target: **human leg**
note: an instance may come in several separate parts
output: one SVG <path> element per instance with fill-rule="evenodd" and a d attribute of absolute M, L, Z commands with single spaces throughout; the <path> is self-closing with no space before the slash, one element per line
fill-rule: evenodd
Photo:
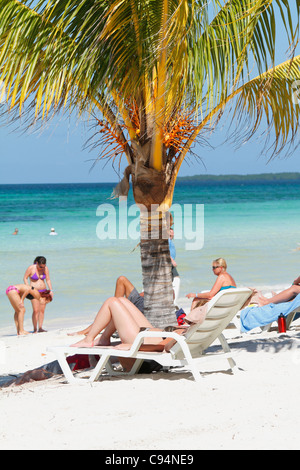
<path fill-rule="evenodd" d="M 38 332 L 44 332 L 47 331 L 43 329 L 44 316 L 45 314 L 46 303 L 45 299 L 42 299 L 38 302 L 40 302 L 40 309 L 38 317 Z"/>
<path fill-rule="evenodd" d="M 140 327 L 152 328 L 152 325 L 144 315 L 142 311 L 134 304 L 129 300 L 125 298 L 120 298 L 119 300 L 130 313 L 134 320 L 138 323 Z"/>
<path fill-rule="evenodd" d="M 100 309 L 90 330 L 85 339 L 73 345 L 74 346 L 85 347 L 89 347 L 93 346 L 95 337 L 106 327 L 114 328 L 118 330 L 122 342 L 128 343 L 132 343 L 142 326 L 151 327 L 151 325 L 141 312 L 130 302 L 126 299 L 120 299 L 113 297 L 106 300 Z"/>
<path fill-rule="evenodd" d="M 130 295 L 134 288 L 133 284 L 124 276 L 119 276 L 116 282 L 115 291 L 115 297 L 120 298 L 125 296 L 126 298 Z M 113 322 L 106 327 L 105 331 L 102 335 L 100 344 L 105 345 L 110 345 L 110 338 L 116 330 L 113 325 Z M 92 324 L 83 330 L 69 334 L 69 336 L 82 335 L 88 335 L 91 329 Z"/>
<path fill-rule="evenodd" d="M 261 296 L 259 298 L 259 305 L 262 306 L 272 303 L 279 304 L 277 303 L 287 302 L 293 299 L 299 294 L 300 294 L 300 286 L 296 285 L 292 285 L 291 287 L 277 294 L 270 298 L 265 298 L 267 297 Z"/>
<path fill-rule="evenodd" d="M 40 301 L 36 299 L 32 299 L 31 301 L 33 310 L 32 315 L 32 319 L 33 327 L 35 334 L 38 330 L 39 319 L 40 311 Z"/>
<path fill-rule="evenodd" d="M 115 297 L 120 298 L 125 298 L 123 297 L 129 298 L 131 302 L 135 305 L 143 312 L 144 308 L 144 301 L 142 297 L 138 293 L 133 284 L 124 276 L 119 276 L 116 282 L 115 293 Z M 111 345 L 111 337 L 117 332 L 112 321 L 105 329 L 105 330 L 101 336 L 100 340 L 98 341 L 98 345 Z"/>
<path fill-rule="evenodd" d="M 24 330 L 24 324 L 25 308 L 20 306 L 21 300 L 20 296 L 17 291 L 13 290 L 7 293 L 7 295 L 8 299 L 12 306 L 14 310 L 14 320 L 18 336 L 19 335 L 23 335 L 28 334 L 28 332 Z"/>
<path fill-rule="evenodd" d="M 131 293 L 134 288 L 133 284 L 124 276 L 119 276 L 116 282 L 115 293 L 115 297 L 119 298 L 120 297 L 124 297 L 124 296 L 128 298 L 129 294 Z"/>

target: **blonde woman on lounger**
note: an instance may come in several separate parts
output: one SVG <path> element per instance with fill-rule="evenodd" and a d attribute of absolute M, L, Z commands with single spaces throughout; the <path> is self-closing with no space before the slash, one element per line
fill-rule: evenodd
<path fill-rule="evenodd" d="M 226 261 L 222 258 L 217 258 L 219 259 L 214 260 L 212 264 L 212 268 L 213 272 L 217 277 L 217 278 L 213 286 L 209 292 L 205 292 L 197 294 L 198 293 L 190 293 L 185 296 L 188 298 L 193 298 L 192 307 L 191 305 L 191 310 L 197 306 L 204 300 L 211 300 L 219 291 L 231 288 L 236 288 L 236 284 L 233 278 L 227 271 L 227 265 Z"/>
<path fill-rule="evenodd" d="M 153 327 L 140 310 L 126 298 L 121 298 L 111 297 L 104 302 L 88 332 L 84 339 L 72 345 L 75 347 L 81 347 L 106 346 L 110 346 L 110 338 L 113 331 L 117 330 L 122 343 L 115 348 L 119 349 L 126 348 L 133 343 L 137 335 L 142 329 L 147 328 L 153 329 L 153 331 L 164 331 Z M 141 347 L 144 351 L 149 350 L 154 350 L 161 351 L 165 348 L 165 343 L 162 338 L 145 338 L 144 343 Z M 94 341 L 98 334 L 105 329 L 105 330 L 98 340 Z M 182 327 L 178 331 L 183 332 Z M 166 340 L 170 343 L 170 337 Z"/>

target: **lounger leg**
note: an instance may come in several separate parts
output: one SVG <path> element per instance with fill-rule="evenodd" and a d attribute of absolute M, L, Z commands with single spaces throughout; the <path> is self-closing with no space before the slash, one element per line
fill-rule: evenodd
<path fill-rule="evenodd" d="M 183 338 L 180 338 L 178 342 L 180 345 L 184 354 L 186 362 L 187 362 L 187 367 L 193 375 L 194 378 L 196 382 L 200 382 L 202 379 L 202 377 L 199 369 L 195 363 L 194 359 L 192 357 L 189 349 Z"/>
<path fill-rule="evenodd" d="M 220 342 L 223 349 L 224 353 L 231 353 L 230 347 L 229 346 L 223 334 L 221 333 L 218 339 L 219 339 Z M 236 364 L 232 357 L 227 357 L 227 359 L 229 363 L 231 369 L 233 370 L 236 366 Z"/>
<path fill-rule="evenodd" d="M 88 381 L 91 382 L 98 380 L 99 377 L 103 369 L 106 365 L 110 357 L 109 355 L 101 355 L 101 356 L 92 373 Z"/>
<path fill-rule="evenodd" d="M 129 375 L 134 375 L 134 374 L 138 373 L 139 370 L 144 361 L 143 359 L 136 359 L 130 371 L 129 370 Z"/>
<path fill-rule="evenodd" d="M 203 379 L 199 370 L 196 366 L 189 366 L 189 369 L 193 375 L 195 381 L 199 383 L 199 382 L 203 380 Z"/>
<path fill-rule="evenodd" d="M 73 383 L 78 382 L 78 379 L 75 378 L 72 371 L 69 366 L 66 359 L 66 354 L 62 352 L 57 352 L 57 359 L 62 370 L 65 376 L 65 377 L 69 383 Z"/>
<path fill-rule="evenodd" d="M 286 329 L 289 330 L 292 322 L 293 322 L 294 318 L 297 315 L 295 314 L 300 312 L 297 312 L 297 308 L 295 311 L 293 311 L 287 316 L 286 321 Z"/>

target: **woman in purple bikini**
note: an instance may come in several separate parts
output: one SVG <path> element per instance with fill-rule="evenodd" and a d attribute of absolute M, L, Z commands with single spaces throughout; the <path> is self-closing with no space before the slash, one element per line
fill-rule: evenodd
<path fill-rule="evenodd" d="M 24 284 L 29 285 L 28 279 L 30 279 L 30 286 L 34 287 L 41 293 L 50 290 L 50 294 L 53 298 L 52 284 L 51 283 L 48 266 L 47 268 L 46 264 L 46 258 L 43 256 L 37 256 L 34 261 L 34 264 L 28 267 L 24 275 Z M 34 299 L 31 300 L 33 309 L 32 319 L 34 330 L 34 332 L 44 332 L 43 325 L 46 303 L 42 296 L 40 300 Z"/>

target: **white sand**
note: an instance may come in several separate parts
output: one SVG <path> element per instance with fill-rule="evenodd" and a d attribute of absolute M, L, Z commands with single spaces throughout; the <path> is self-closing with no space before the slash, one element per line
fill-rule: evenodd
<path fill-rule="evenodd" d="M 225 449 L 300 449 L 300 409 L 298 401 L 300 389 L 300 320 L 296 320 L 288 334 L 280 335 L 276 332 L 241 335 L 237 329 L 227 329 L 225 333 L 235 354 L 235 359 L 240 370 L 233 376 L 228 371 L 228 362 L 223 358 L 214 363 L 204 363 L 203 381 L 194 383 L 189 373 L 174 372 L 135 376 L 134 378 L 107 378 L 94 384 L 74 385 L 67 384 L 63 377 L 0 389 L 0 449 L 116 449 L 133 450 L 137 449 L 164 450 Z M 40 334 L 23 337 L 4 335 L 0 338 L 0 381 L 10 374 L 17 374 L 55 360 L 54 355 L 45 352 L 48 346 L 68 344 L 75 342 L 76 338 L 67 336 L 69 330 L 59 329 Z"/>

